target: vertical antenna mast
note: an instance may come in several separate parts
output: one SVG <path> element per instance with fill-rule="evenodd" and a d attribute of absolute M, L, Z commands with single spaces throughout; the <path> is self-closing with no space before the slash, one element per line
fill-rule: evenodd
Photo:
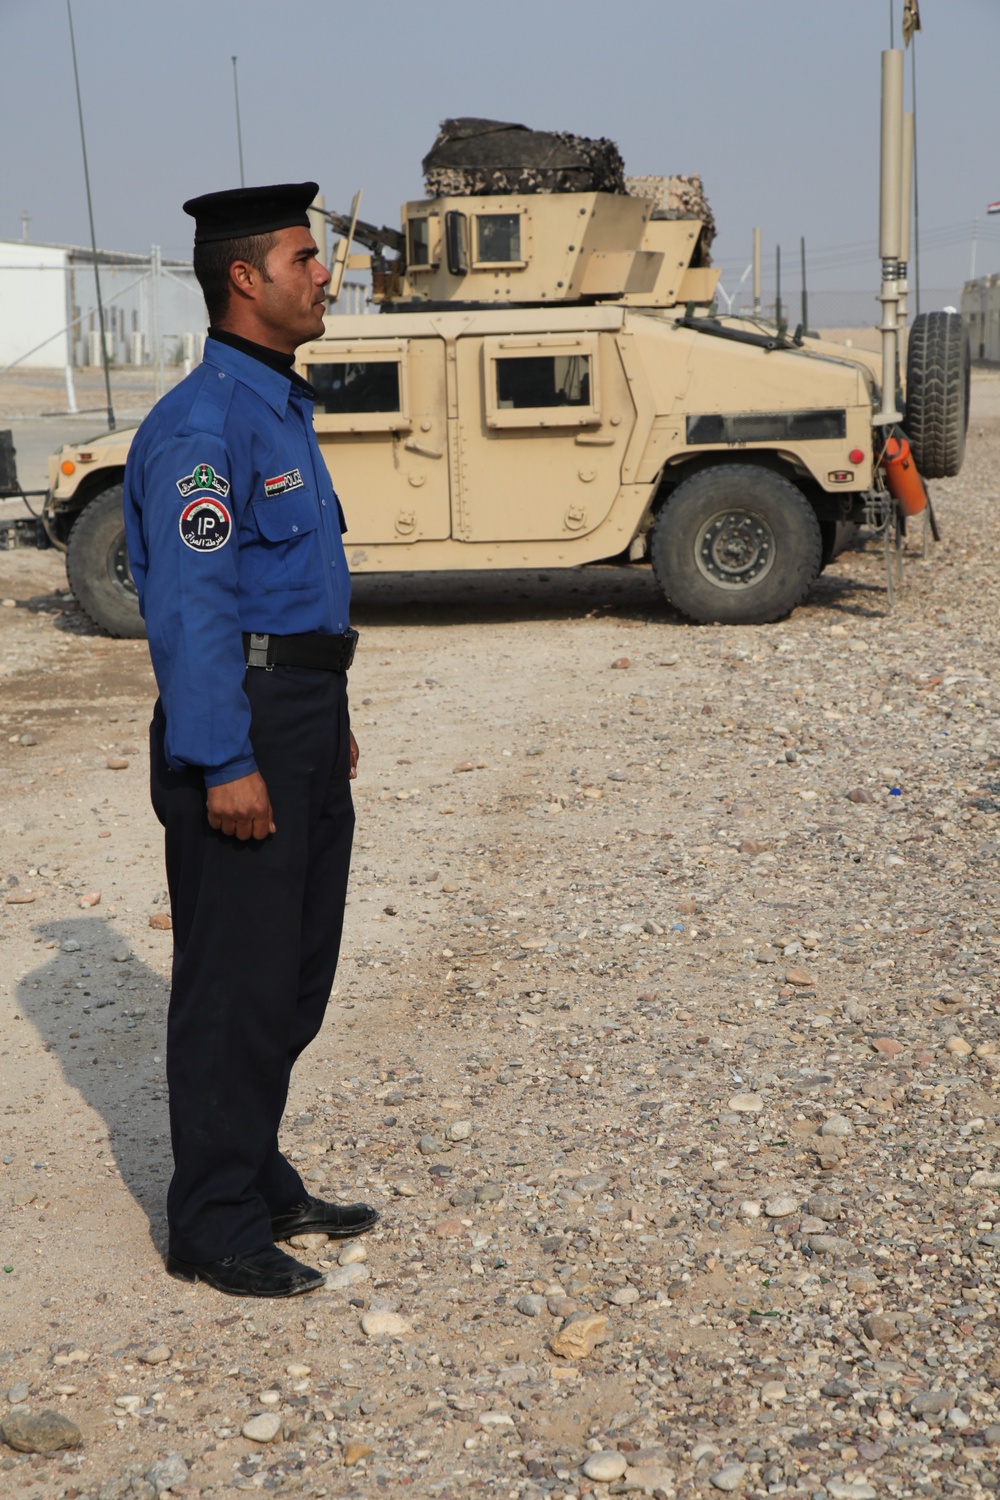
<path fill-rule="evenodd" d="M 916 51 L 914 42 L 911 58 L 911 102 L 913 119 L 913 249 L 915 288 L 915 299 L 916 313 L 920 313 L 920 248 L 919 213 L 918 168 L 916 121 L 917 113 Z"/>
<path fill-rule="evenodd" d="M 99 325 L 102 361 L 104 371 L 109 431 L 114 431 L 116 426 L 111 393 L 109 364 L 106 340 L 104 310 L 101 294 L 96 242 L 81 96 L 71 5 L 71 0 L 67 0 L 67 7 L 78 112 L 89 221 Z"/>
<path fill-rule="evenodd" d="M 235 105 L 237 136 L 241 187 L 245 186 L 240 114 L 238 85 L 237 56 L 233 55 L 232 59 Z"/>

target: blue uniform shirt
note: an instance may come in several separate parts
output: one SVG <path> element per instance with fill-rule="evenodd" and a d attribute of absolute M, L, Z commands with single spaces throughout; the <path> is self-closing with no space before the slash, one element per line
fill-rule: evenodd
<path fill-rule="evenodd" d="M 246 668 L 241 633 L 343 633 L 349 626 L 350 582 L 341 534 L 347 527 L 313 430 L 311 397 L 297 383 L 248 354 L 209 337 L 202 364 L 159 402 L 138 429 L 127 460 L 124 489 L 125 524 L 130 562 L 149 639 L 150 654 L 166 717 L 166 757 L 172 768 L 202 767 L 208 787 L 233 780 L 257 769 L 249 737 L 250 710 L 243 686 Z"/>

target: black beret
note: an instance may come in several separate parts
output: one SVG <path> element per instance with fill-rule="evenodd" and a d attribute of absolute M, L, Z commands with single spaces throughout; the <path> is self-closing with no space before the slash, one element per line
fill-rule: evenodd
<path fill-rule="evenodd" d="M 310 227 L 306 210 L 318 193 L 318 184 L 314 182 L 231 189 L 202 195 L 184 202 L 183 209 L 196 220 L 194 245 L 270 233 L 284 228 L 300 226 Z"/>

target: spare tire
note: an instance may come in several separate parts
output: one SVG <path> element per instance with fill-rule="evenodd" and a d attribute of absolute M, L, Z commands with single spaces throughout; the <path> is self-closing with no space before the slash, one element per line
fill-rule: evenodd
<path fill-rule="evenodd" d="M 935 311 L 917 315 L 914 320 L 908 344 L 905 417 L 904 426 L 918 471 L 924 479 L 948 478 L 958 474 L 963 461 L 969 416 L 970 356 L 967 333 L 961 315 L 953 312 Z"/>

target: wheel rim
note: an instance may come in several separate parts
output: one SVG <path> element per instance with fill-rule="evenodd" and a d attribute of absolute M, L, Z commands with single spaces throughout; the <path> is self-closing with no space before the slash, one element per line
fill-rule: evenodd
<path fill-rule="evenodd" d="M 695 541 L 695 558 L 700 572 L 715 586 L 731 590 L 745 589 L 759 583 L 773 567 L 776 551 L 774 533 L 763 518 L 746 510 L 728 509 L 709 518 L 700 529 Z"/>
<path fill-rule="evenodd" d="M 107 553 L 107 568 L 108 578 L 117 591 L 130 600 L 137 600 L 137 590 L 131 571 L 125 534 L 123 530 L 113 540 Z"/>

